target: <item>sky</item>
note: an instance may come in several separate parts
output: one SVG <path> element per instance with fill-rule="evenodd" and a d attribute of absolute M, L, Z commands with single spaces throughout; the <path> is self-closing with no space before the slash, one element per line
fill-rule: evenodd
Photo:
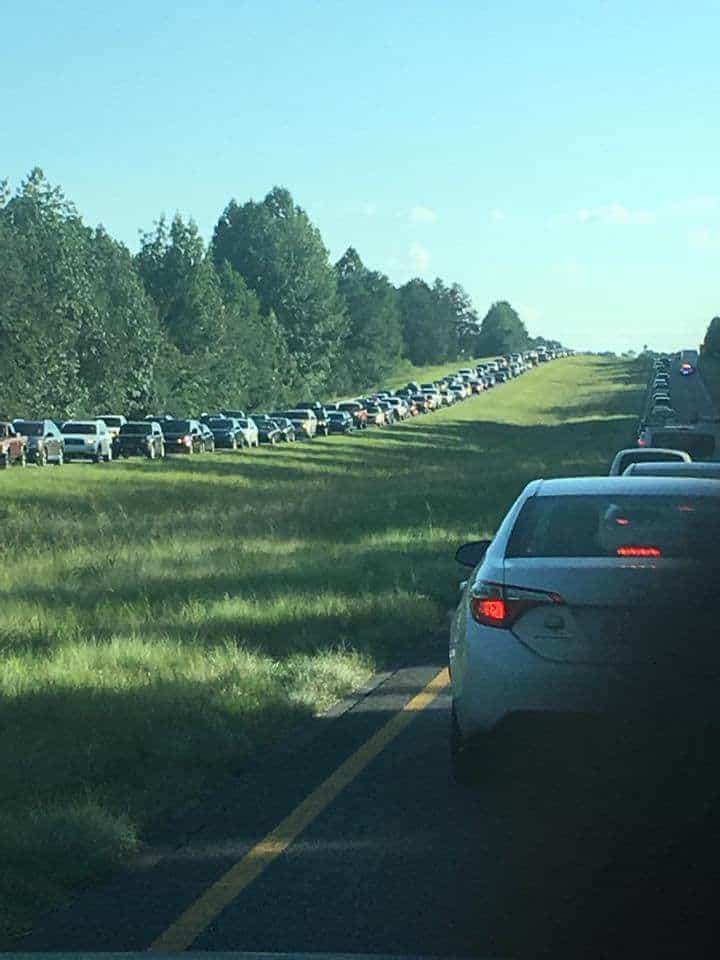
<path fill-rule="evenodd" d="M 333 260 L 353 244 L 366 264 L 399 284 L 414 276 L 462 283 L 482 316 L 492 301 L 510 300 L 532 333 L 559 339 L 578 350 L 675 349 L 700 343 L 710 318 L 720 311 L 720 71 L 717 54 L 720 6 L 715 0 L 571 0 L 415 0 L 203 0 L 128 0 L 111 6 L 88 0 L 39 0 L 3 10 L 3 51 L 0 60 L 0 174 L 15 188 L 35 165 L 64 190 L 90 225 L 100 224 L 133 249 L 161 214 L 193 217 L 207 240 L 228 200 L 261 199 L 274 185 L 286 186 L 320 229 Z"/>

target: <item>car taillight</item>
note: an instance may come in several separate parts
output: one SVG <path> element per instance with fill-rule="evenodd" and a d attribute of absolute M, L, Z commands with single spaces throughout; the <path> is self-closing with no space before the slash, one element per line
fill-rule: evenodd
<path fill-rule="evenodd" d="M 475 583 L 470 596 L 470 608 L 473 619 L 481 625 L 508 629 L 528 610 L 541 605 L 564 603 L 562 597 L 556 593 L 529 589 L 485 581 Z"/>
<path fill-rule="evenodd" d="M 662 556 L 662 552 L 659 548 L 652 546 L 622 546 L 617 548 L 616 553 L 618 557 L 658 558 Z"/>
<path fill-rule="evenodd" d="M 644 447 L 647 445 L 647 441 L 642 437 L 638 437 L 637 441 L 637 445 L 640 447 Z"/>

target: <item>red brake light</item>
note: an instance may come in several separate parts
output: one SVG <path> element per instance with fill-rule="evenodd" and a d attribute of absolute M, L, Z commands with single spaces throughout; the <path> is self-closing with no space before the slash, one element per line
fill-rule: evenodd
<path fill-rule="evenodd" d="M 470 609 L 474 620 L 482 625 L 508 629 L 526 612 L 533 607 L 549 604 L 565 602 L 557 593 L 527 589 L 514 586 L 507 586 L 482 580 L 474 586 L 470 598 Z"/>
<path fill-rule="evenodd" d="M 639 447 L 643 447 L 647 445 L 647 441 L 642 437 L 638 437 L 637 444 Z"/>
<path fill-rule="evenodd" d="M 617 548 L 616 554 L 620 557 L 633 557 L 658 558 L 662 556 L 661 550 L 657 547 L 645 546 L 622 546 Z"/>

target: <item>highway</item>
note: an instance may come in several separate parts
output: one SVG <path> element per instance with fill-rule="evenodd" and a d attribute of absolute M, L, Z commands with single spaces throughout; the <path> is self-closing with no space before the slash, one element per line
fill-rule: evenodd
<path fill-rule="evenodd" d="M 670 390 L 671 404 L 677 412 L 679 422 L 683 424 L 690 424 L 695 423 L 701 419 L 715 416 L 716 412 L 712 399 L 699 371 L 686 377 L 680 373 L 680 359 L 673 357 L 670 372 Z M 649 390 L 645 408 L 645 416 L 649 413 L 652 404 Z"/>
<path fill-rule="evenodd" d="M 689 731 L 641 738 L 582 719 L 529 717 L 498 732 L 492 761 L 483 782 L 474 788 L 459 788 L 449 777 L 447 758 L 448 706 L 444 643 L 440 640 L 415 663 L 381 678 L 374 690 L 344 705 L 338 716 L 321 720 L 238 774 L 236 788 L 164 825 L 140 864 L 50 916 L 15 951 L 206 951 L 456 957 L 608 956 L 633 950 L 661 955 L 710 934 L 704 923 L 713 894 L 707 878 L 717 862 L 708 843 L 717 791 L 714 742 Z M 327 782 L 352 759 L 341 789 L 328 791 Z M 364 766 L 352 758 L 373 741 Z M 294 828 L 281 826 L 295 815 Z"/>

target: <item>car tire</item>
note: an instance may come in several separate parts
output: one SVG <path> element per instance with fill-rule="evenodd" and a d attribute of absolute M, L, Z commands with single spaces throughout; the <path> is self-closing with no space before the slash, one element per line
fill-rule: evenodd
<path fill-rule="evenodd" d="M 162 461 L 163 460 L 165 459 L 166 453 L 164 442 L 160 444 L 159 457 Z"/>
<path fill-rule="evenodd" d="M 113 457 L 112 453 L 112 449 L 113 448 L 109 447 L 108 452 L 105 457 L 105 462 L 108 463 L 112 462 Z"/>
<path fill-rule="evenodd" d="M 95 459 L 94 457 L 95 462 L 99 464 L 103 463 L 104 458 L 103 457 L 101 448 L 98 448 L 98 450 L 95 455 Z"/>
<path fill-rule="evenodd" d="M 149 446 L 148 451 L 148 459 L 153 460 L 156 458 L 156 451 L 155 446 L 152 442 Z"/>
<path fill-rule="evenodd" d="M 18 460 L 19 466 L 22 468 L 26 467 L 27 463 L 27 456 L 26 449 L 23 449 Z"/>
<path fill-rule="evenodd" d="M 43 447 L 36 456 L 35 461 L 37 466 L 42 467 L 46 466 L 48 462 L 48 458 L 47 449 Z"/>
<path fill-rule="evenodd" d="M 484 747 L 487 735 L 476 736 L 470 741 L 462 737 L 458 723 L 454 703 L 451 709 L 450 750 L 450 762 L 452 778 L 458 784 L 464 786 L 473 786 L 479 783 L 487 771 L 487 759 Z"/>
<path fill-rule="evenodd" d="M 56 466 L 61 466 L 65 463 L 64 451 L 59 449 L 55 463 Z"/>

